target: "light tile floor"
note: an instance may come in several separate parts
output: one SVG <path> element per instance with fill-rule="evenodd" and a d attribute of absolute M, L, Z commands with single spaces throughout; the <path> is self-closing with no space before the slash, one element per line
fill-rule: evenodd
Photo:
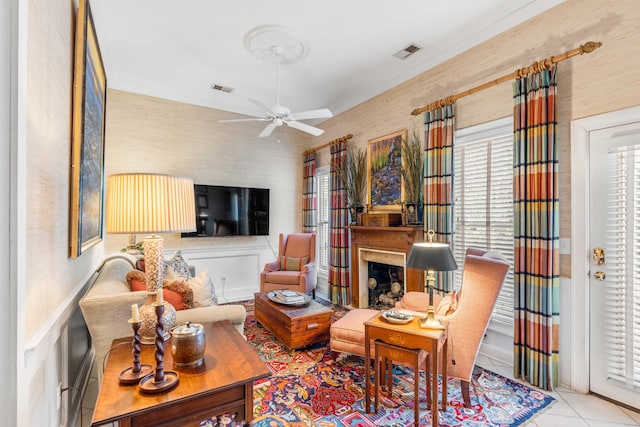
<path fill-rule="evenodd" d="M 523 427 L 603 427 L 640 426 L 640 413 L 617 405 L 592 395 L 586 395 L 574 392 L 560 386 L 555 392 L 544 392 L 553 396 L 557 400 L 549 407 Z M 94 371 L 87 386 L 82 405 L 82 412 L 75 427 L 86 427 L 90 426 L 95 402 L 97 397 L 98 383 L 94 364 Z M 512 366 L 480 354 L 476 363 L 484 368 L 497 373 L 505 377 L 513 379 Z"/>
<path fill-rule="evenodd" d="M 549 408 L 545 410 L 523 427 L 553 427 L 557 426 L 568 427 L 595 427 L 640 426 L 640 412 L 633 411 L 592 395 L 586 395 L 571 391 L 561 386 L 553 392 L 543 391 L 556 399 Z M 476 361 L 477 365 L 513 380 L 513 367 L 509 365 L 481 354 Z"/>

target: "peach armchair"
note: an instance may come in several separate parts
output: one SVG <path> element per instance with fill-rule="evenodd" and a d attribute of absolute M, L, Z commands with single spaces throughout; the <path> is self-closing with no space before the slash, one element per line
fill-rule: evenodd
<path fill-rule="evenodd" d="M 470 383 L 477 355 L 499 293 L 509 268 L 508 264 L 503 256 L 494 252 L 486 252 L 482 250 L 470 248 L 466 252 L 463 272 L 462 285 L 457 297 L 457 308 L 451 314 L 439 317 L 443 323 L 448 325 L 448 353 L 449 357 L 447 369 L 447 374 L 460 380 L 463 399 L 466 407 L 471 407 L 469 391 Z M 427 294 L 420 292 L 407 292 L 395 307 L 413 311 L 424 311 L 428 303 Z M 434 301 L 434 306 L 438 307 L 442 297 L 435 296 Z"/>
<path fill-rule="evenodd" d="M 279 234 L 279 246 L 278 259 L 265 265 L 264 269 L 260 274 L 260 292 L 267 292 L 280 289 L 288 289 L 307 294 L 311 292 L 314 299 L 317 280 L 317 270 L 315 266 L 315 257 L 316 235 L 308 233 L 294 233 L 287 235 Z"/>

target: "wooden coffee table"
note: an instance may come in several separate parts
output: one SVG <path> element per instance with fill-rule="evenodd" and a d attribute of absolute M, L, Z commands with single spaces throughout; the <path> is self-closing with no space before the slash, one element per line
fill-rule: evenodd
<path fill-rule="evenodd" d="M 312 300 L 306 306 L 292 306 L 276 303 L 270 300 L 265 293 L 257 293 L 254 295 L 255 301 L 255 312 L 256 320 L 272 333 L 277 338 L 291 350 L 307 346 L 316 343 L 329 340 L 332 310 Z"/>
<path fill-rule="evenodd" d="M 115 422 L 120 426 L 199 426 L 201 421 L 207 418 L 224 414 L 237 414 L 237 420 L 251 421 L 253 414 L 253 381 L 270 375 L 270 370 L 228 320 L 218 322 L 204 323 L 206 344 L 204 364 L 193 368 L 174 368 L 171 352 L 171 341 L 165 342 L 164 369 L 179 372 L 179 383 L 170 390 L 155 394 L 146 394 L 140 391 L 137 385 L 120 385 L 118 378 L 121 371 L 132 365 L 132 354 L 131 337 L 113 340 L 113 348 L 109 355 L 93 416 L 92 427 Z M 141 362 L 155 366 L 155 346 L 143 345 L 141 351 Z"/>

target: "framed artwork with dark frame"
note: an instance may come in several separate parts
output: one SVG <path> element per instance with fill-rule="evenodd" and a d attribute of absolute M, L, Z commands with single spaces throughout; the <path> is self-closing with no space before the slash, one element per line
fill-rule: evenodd
<path fill-rule="evenodd" d="M 402 202 L 403 198 L 401 141 L 407 137 L 407 129 L 373 139 L 368 141 L 367 164 L 368 211 L 400 212 L 402 208 Z"/>
<path fill-rule="evenodd" d="M 71 175 L 69 254 L 70 258 L 77 258 L 89 248 L 102 241 L 103 233 L 104 140 L 105 132 L 106 76 L 88 0 L 79 0 L 76 23 L 74 64 L 73 117 Z"/>

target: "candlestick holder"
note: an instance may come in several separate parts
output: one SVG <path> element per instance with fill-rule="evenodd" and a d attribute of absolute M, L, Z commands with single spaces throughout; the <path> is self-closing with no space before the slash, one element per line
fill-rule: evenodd
<path fill-rule="evenodd" d="M 165 371 L 163 362 L 164 354 L 164 349 L 163 326 L 162 315 L 164 311 L 164 304 L 153 303 L 157 319 L 156 327 L 155 354 L 156 366 L 154 374 L 150 374 L 144 377 L 139 383 L 139 387 L 143 392 L 150 393 L 159 393 L 171 389 L 177 385 L 179 378 L 178 372 L 172 371 Z"/>
<path fill-rule="evenodd" d="M 131 324 L 133 329 L 132 348 L 133 361 L 131 366 L 123 370 L 119 375 L 119 382 L 124 385 L 129 385 L 138 383 L 143 378 L 153 372 L 153 367 L 148 364 L 140 364 L 140 346 L 141 342 L 139 333 L 142 322 L 129 319 L 129 323 Z"/>

